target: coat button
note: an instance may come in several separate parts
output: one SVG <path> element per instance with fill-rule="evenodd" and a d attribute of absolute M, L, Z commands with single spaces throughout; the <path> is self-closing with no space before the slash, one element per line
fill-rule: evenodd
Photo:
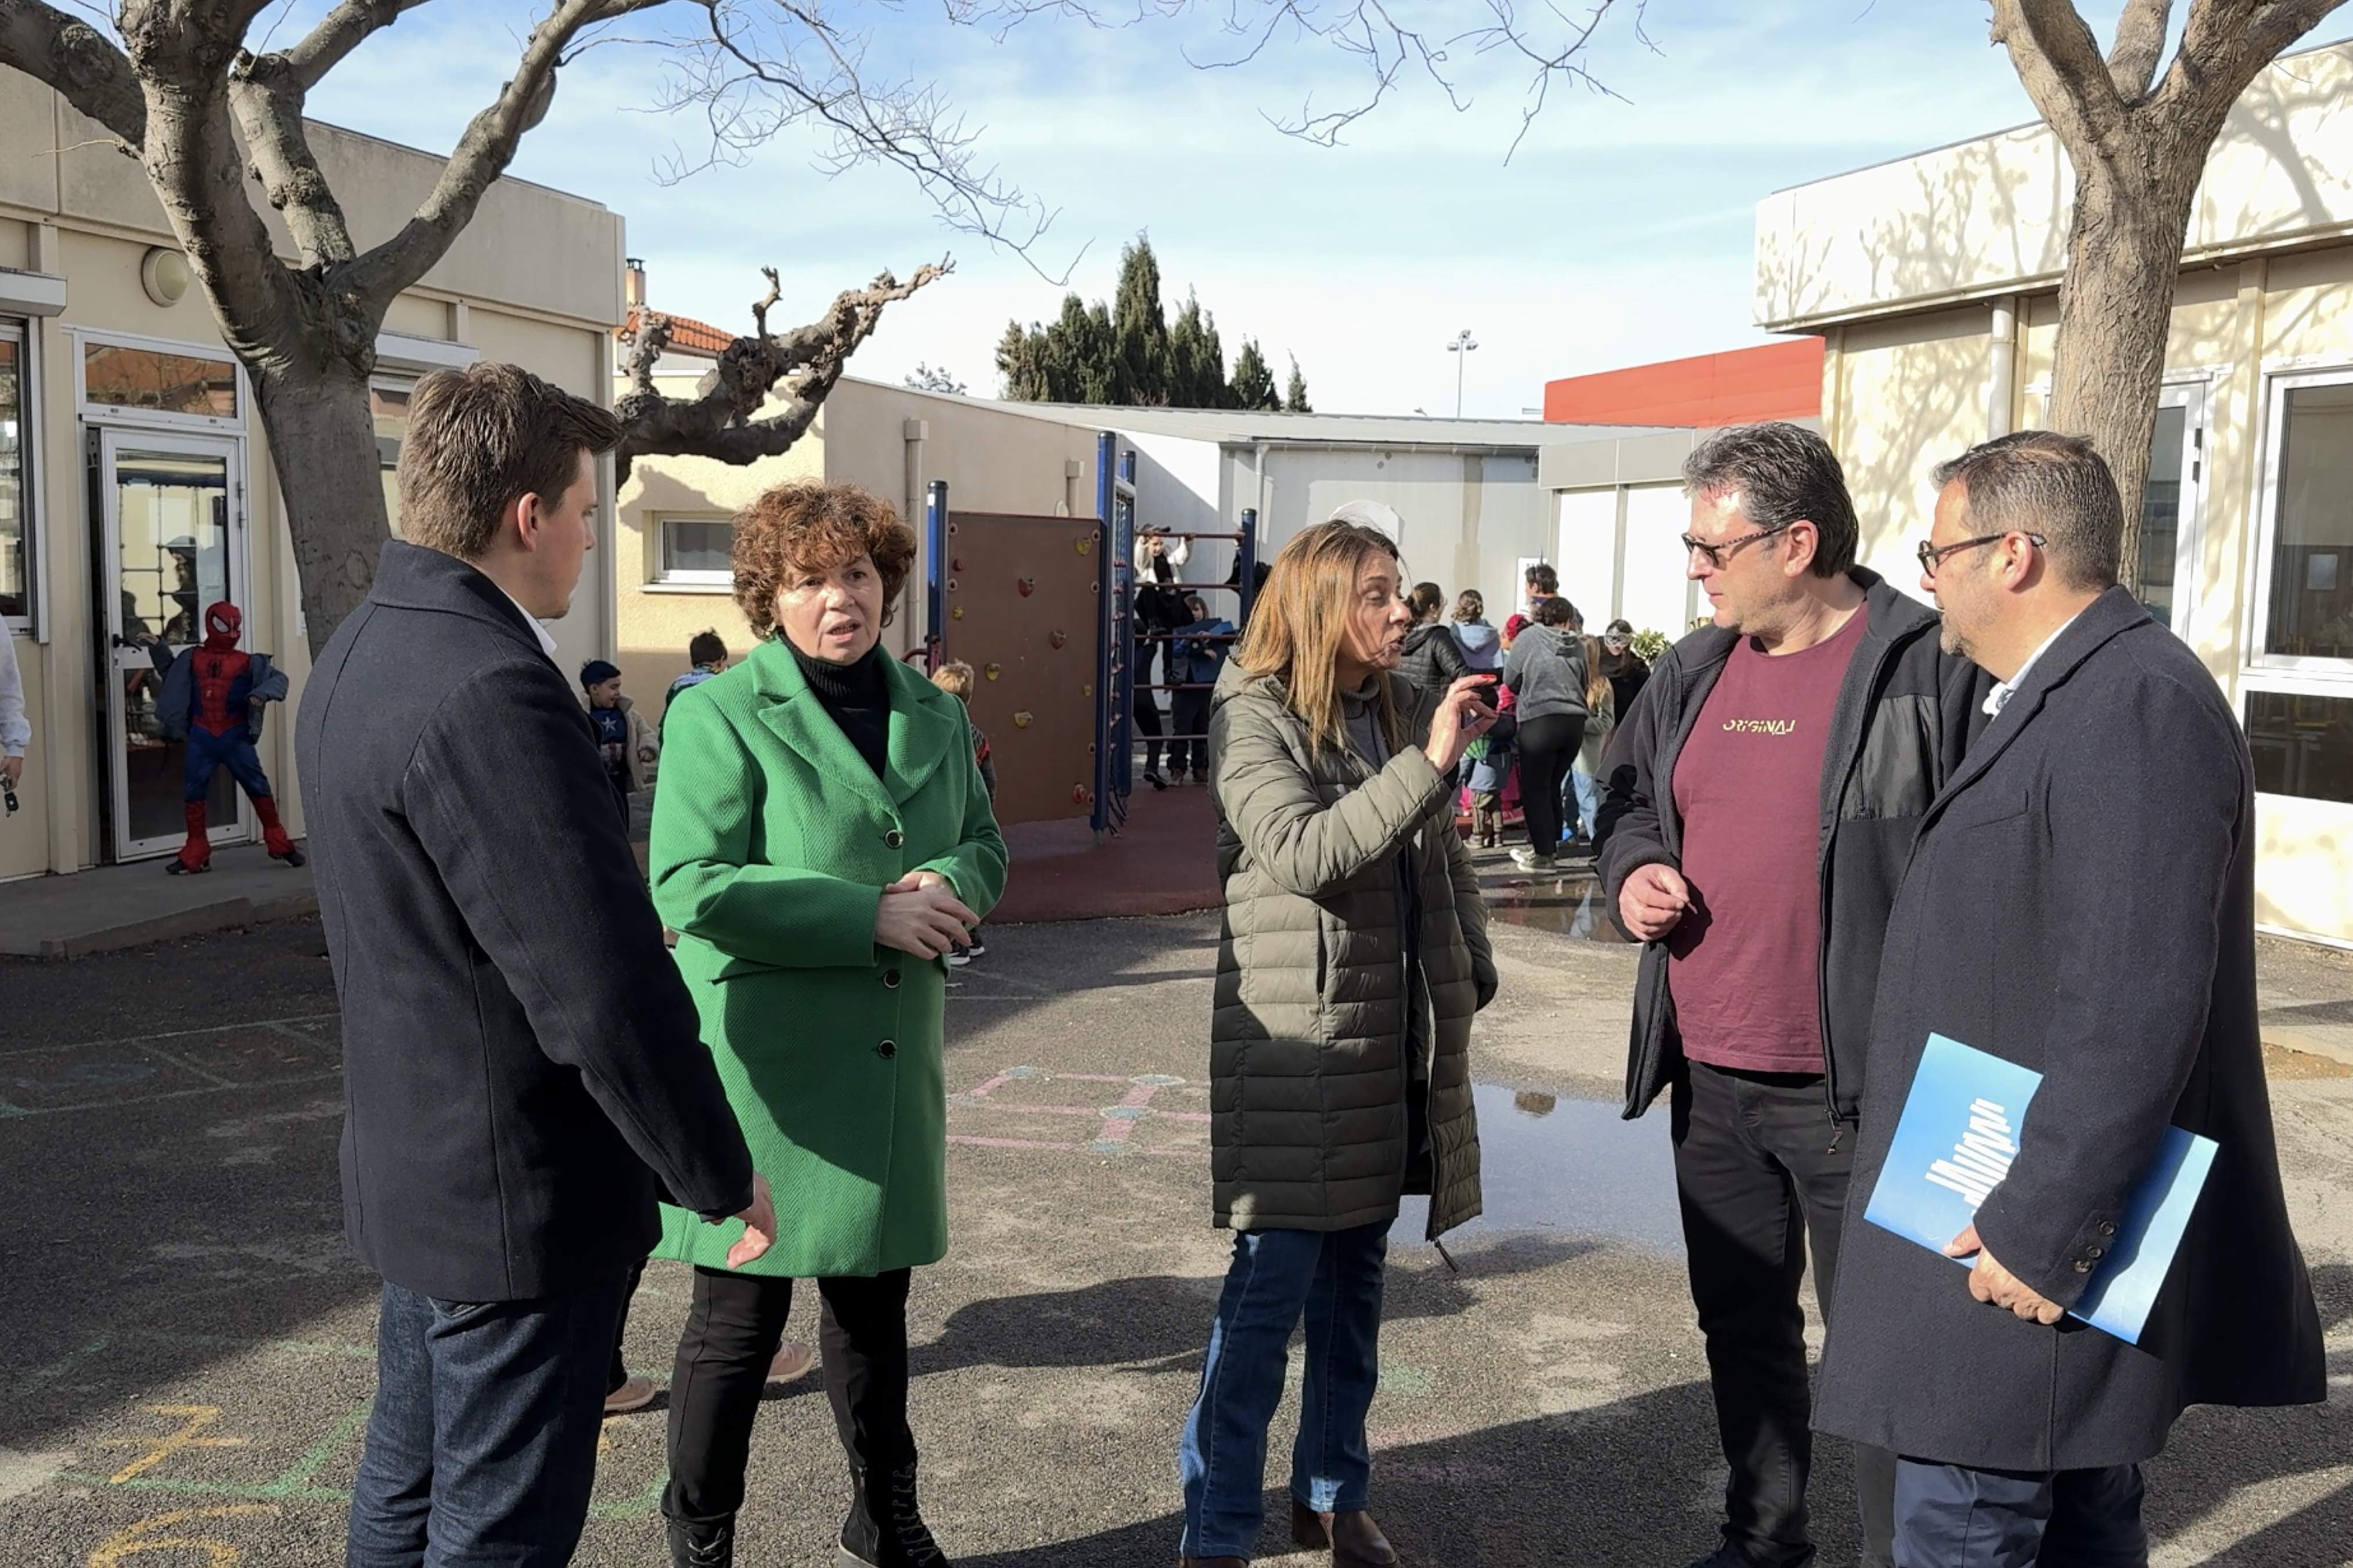
<path fill-rule="evenodd" d="M 2105 1256 L 2104 1247 L 2094 1245 L 2086 1248 L 2086 1257 L 2095 1260 Z"/>
<path fill-rule="evenodd" d="M 2114 1222 L 2101 1221 L 2096 1227 L 2100 1236 L 2113 1237 L 2116 1232 L 2116 1226 Z"/>
<path fill-rule="evenodd" d="M 902 975 L 900 970 L 892 969 L 883 973 L 882 983 L 886 988 L 897 989 L 902 982 Z"/>
<path fill-rule="evenodd" d="M 904 842 L 904 834 L 894 827 L 884 835 L 885 847 L 894 849 L 901 847 Z"/>
<path fill-rule="evenodd" d="M 894 1041 L 885 1039 L 875 1047 L 877 1055 L 883 1059 L 889 1060 L 896 1057 L 897 1047 Z"/>
<path fill-rule="evenodd" d="M 2073 1262 L 2073 1269 L 2080 1274 L 2087 1274 L 2091 1271 L 2092 1264 L 2089 1259 L 2080 1258 Z"/>

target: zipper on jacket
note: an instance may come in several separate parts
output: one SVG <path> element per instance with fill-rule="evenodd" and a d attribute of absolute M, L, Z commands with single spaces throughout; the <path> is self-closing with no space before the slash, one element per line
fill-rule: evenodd
<path fill-rule="evenodd" d="M 1840 809 L 1860 762 L 1870 715 L 1874 710 L 1885 679 L 1905 637 L 1884 641 L 1868 677 L 1860 722 L 1822 817 L 1818 852 L 1817 1001 L 1823 1061 L 1825 1105 L 1834 1132 L 1828 1152 L 1835 1154 L 1843 1129 L 1838 1104 L 1838 1072 L 1831 1035 L 1831 1013 L 1827 977 L 1831 894 L 1830 867 Z M 1868 600 L 1858 612 L 1868 615 Z M 1871 639 L 1866 621 L 1865 637 Z"/>

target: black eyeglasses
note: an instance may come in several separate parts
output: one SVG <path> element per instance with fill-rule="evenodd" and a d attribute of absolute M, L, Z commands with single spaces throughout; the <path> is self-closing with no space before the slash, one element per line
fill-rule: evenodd
<path fill-rule="evenodd" d="M 1748 534 L 1731 541 L 1711 544 L 1686 534 L 1680 536 L 1680 541 L 1688 554 L 1696 551 L 1712 569 L 1721 569 L 1725 563 L 1746 545 L 1786 531 L 1801 519 L 1792 521 Z"/>
<path fill-rule="evenodd" d="M 1916 547 L 1915 554 L 1925 575 L 1933 578 L 1943 561 L 1956 552 L 1998 542 L 2014 531 L 2019 532 L 2039 550 L 2046 545 L 2046 538 L 2039 533 L 2018 531 L 2005 531 L 1958 542 L 1940 547 L 1925 541 Z"/>

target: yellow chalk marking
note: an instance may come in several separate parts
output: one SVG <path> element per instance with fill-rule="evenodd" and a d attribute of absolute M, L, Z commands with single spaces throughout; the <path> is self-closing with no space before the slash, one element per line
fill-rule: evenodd
<path fill-rule="evenodd" d="M 249 1439 L 240 1436 L 205 1436 L 199 1435 L 219 1416 L 220 1407 L 208 1405 L 152 1405 L 144 1407 L 153 1414 L 184 1418 L 185 1424 L 178 1431 L 160 1438 L 107 1438 L 101 1446 L 135 1447 L 145 1446 L 149 1450 L 109 1478 L 110 1484 L 120 1484 L 138 1477 L 183 1449 L 245 1447 Z"/>
<path fill-rule="evenodd" d="M 249 1503 L 172 1510 L 137 1521 L 101 1542 L 88 1558 L 88 1568 L 117 1568 L 128 1558 L 140 1553 L 167 1551 L 185 1551 L 204 1553 L 206 1568 L 232 1568 L 242 1559 L 241 1548 L 212 1538 L 172 1533 L 177 1526 L 196 1521 L 277 1513 L 276 1505 Z"/>

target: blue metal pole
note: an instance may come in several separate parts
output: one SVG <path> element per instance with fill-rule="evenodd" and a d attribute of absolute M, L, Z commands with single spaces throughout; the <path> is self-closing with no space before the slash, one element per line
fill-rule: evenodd
<path fill-rule="evenodd" d="M 944 584 L 946 580 L 948 489 L 945 480 L 934 480 L 927 486 L 925 517 L 928 560 L 926 584 L 926 669 L 934 671 L 942 665 L 946 612 Z"/>
<path fill-rule="evenodd" d="M 1238 584 L 1240 609 L 1239 623 L 1246 626 L 1252 605 L 1255 594 L 1255 568 L 1257 558 L 1257 533 L 1258 513 L 1255 508 L 1246 508 L 1240 511 Z"/>
<path fill-rule="evenodd" d="M 1098 570 L 1096 674 L 1094 682 L 1092 827 L 1099 841 L 1113 829 L 1111 797 L 1114 774 L 1113 759 L 1113 646 L 1117 582 L 1113 571 L 1112 519 L 1113 435 L 1099 433 L 1097 451 L 1097 527 L 1095 539 Z"/>

